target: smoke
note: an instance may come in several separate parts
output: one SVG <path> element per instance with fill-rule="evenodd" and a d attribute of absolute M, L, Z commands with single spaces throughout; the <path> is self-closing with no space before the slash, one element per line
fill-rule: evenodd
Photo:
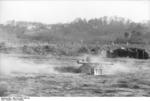
<path fill-rule="evenodd" d="M 0 58 L 0 74 L 2 75 L 6 75 L 17 74 L 18 72 L 19 76 L 21 73 L 28 73 L 26 74 L 33 73 L 59 73 L 59 71 L 55 69 L 57 67 L 62 68 L 67 66 L 71 67 L 66 69 L 69 69 L 69 71 L 72 66 L 76 66 L 75 65 L 69 62 L 70 65 L 63 64 L 62 61 L 54 60 L 51 59 L 47 62 L 36 63 L 31 60 L 28 60 L 24 61 L 23 59 L 12 56 L 6 55 L 1 55 Z M 98 63 L 102 65 L 104 74 L 108 75 L 111 74 L 117 74 L 118 72 L 129 73 L 133 73 L 138 70 L 140 69 L 135 65 L 135 61 L 130 59 L 126 59 L 123 61 L 120 60 L 120 59 L 116 61 L 112 60 L 108 60 L 103 58 L 99 56 L 88 56 L 89 59 L 87 60 L 90 61 L 92 63 Z M 87 58 L 86 56 L 85 58 Z"/>
<path fill-rule="evenodd" d="M 121 73 L 135 73 L 137 71 L 141 70 L 139 66 L 135 65 L 135 60 L 133 59 L 126 59 L 128 58 L 124 59 L 119 59 L 114 61 L 113 59 L 107 59 L 100 56 L 96 56 L 90 55 L 92 56 L 88 55 L 90 56 L 85 56 L 85 57 L 89 62 L 94 63 L 99 63 L 100 65 L 103 69 L 103 73 L 107 75 L 109 75 Z"/>
<path fill-rule="evenodd" d="M 9 75 L 15 73 L 54 73 L 57 71 L 54 71 L 54 66 L 51 64 L 43 63 L 39 64 L 35 63 L 32 61 L 25 61 L 16 57 L 12 57 L 5 55 L 1 55 L 0 60 L 0 74 L 3 75 Z"/>

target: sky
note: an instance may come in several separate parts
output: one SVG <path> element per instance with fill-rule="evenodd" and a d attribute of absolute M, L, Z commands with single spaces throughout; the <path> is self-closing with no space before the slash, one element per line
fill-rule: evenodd
<path fill-rule="evenodd" d="M 58 23 L 63 23 L 70 22 L 77 18 L 84 18 L 88 20 L 94 18 L 99 18 L 105 16 L 109 16 L 109 17 L 113 16 L 117 16 L 121 17 L 128 18 L 135 22 L 142 22 L 148 20 L 150 20 L 150 1 L 148 0 L 142 0 L 144 1 L 138 0 L 122 0 L 124 1 L 118 0 L 103 0 L 99 1 L 95 0 L 92 1 L 88 0 L 74 0 L 70 1 L 64 0 L 55 0 L 57 1 L 52 0 L 46 1 L 48 0 L 33 0 L 29 1 L 29 0 L 24 1 L 14 0 L 16 1 L 6 0 L 7 1 L 2 0 L 1 2 L 0 0 L 0 23 L 4 23 L 8 21 L 9 20 L 21 21 L 25 21 L 40 22 L 49 24 Z"/>

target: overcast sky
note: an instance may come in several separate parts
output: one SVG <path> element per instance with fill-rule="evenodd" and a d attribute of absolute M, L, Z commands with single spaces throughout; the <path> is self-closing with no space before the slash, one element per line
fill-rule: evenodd
<path fill-rule="evenodd" d="M 118 0 L 114 0 L 88 1 L 84 0 L 80 1 L 79 0 L 73 1 L 75 0 L 69 1 L 58 1 L 60 0 L 52 1 L 45 1 L 47 0 L 41 1 L 36 0 L 28 1 L 18 1 L 20 0 L 13 1 L 9 0 L 7 1 L 0 1 L 0 23 L 3 23 L 9 20 L 24 21 L 34 21 L 38 22 L 49 23 L 49 24 L 62 22 L 63 23 L 73 21 L 74 19 L 79 17 L 89 19 L 93 18 L 97 18 L 105 16 L 116 16 L 128 18 L 136 22 L 141 22 L 146 20 L 150 20 L 150 1 L 146 0 L 142 1 L 138 1 L 134 0 L 133 1 L 129 0 L 124 1 Z"/>

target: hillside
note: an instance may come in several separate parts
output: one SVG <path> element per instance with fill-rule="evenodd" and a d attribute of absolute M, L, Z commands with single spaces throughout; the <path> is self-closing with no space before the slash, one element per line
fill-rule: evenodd
<path fill-rule="evenodd" d="M 147 23 L 137 23 L 130 21 L 130 20 L 119 17 L 114 17 L 110 18 L 106 17 L 101 17 L 103 18 L 87 20 L 79 18 L 78 18 L 73 21 L 69 23 L 48 24 L 20 21 L 10 21 L 6 24 L 1 24 L 0 27 L 0 35 L 1 37 L 5 36 L 6 37 L 7 35 L 7 39 L 12 40 L 22 39 L 20 40 L 23 41 L 34 42 L 32 41 L 49 42 L 54 43 L 59 42 L 57 43 L 63 42 L 63 43 L 67 41 L 72 42 L 94 42 L 99 41 L 103 43 L 112 42 L 110 41 L 119 42 L 126 42 L 127 40 L 130 42 L 136 42 L 139 40 L 143 43 L 149 43 L 150 39 L 150 33 L 149 22 Z"/>

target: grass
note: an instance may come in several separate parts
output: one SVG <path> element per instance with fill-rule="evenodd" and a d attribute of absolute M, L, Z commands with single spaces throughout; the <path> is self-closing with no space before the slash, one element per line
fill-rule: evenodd
<path fill-rule="evenodd" d="M 0 82 L 0 97 L 3 96 L 7 96 L 8 89 L 8 85 L 7 82 Z"/>
<path fill-rule="evenodd" d="M 67 66 L 56 67 L 55 70 L 60 72 L 53 74 L 55 73 L 44 74 L 40 73 L 30 74 L 24 74 L 20 75 L 20 74 L 13 76 L 8 76 L 2 77 L 0 78 L 0 82 L 4 82 L 6 83 L 2 84 L 4 86 L 0 86 L 0 92 L 1 96 L 12 96 L 12 95 L 16 96 L 20 95 L 31 96 L 40 96 L 44 97 L 55 96 L 88 96 L 86 97 L 93 96 L 150 96 L 150 71 L 148 70 L 140 70 L 140 72 L 128 73 L 118 73 L 115 75 L 105 75 L 101 76 L 87 75 L 80 73 L 80 69 L 74 66 L 70 66 L 71 65 L 72 65 L 70 61 L 66 60 L 65 61 L 69 62 L 69 63 L 69 67 L 67 63 Z M 127 62 L 126 60 L 122 60 L 123 62 Z M 9 87 L 8 85 L 6 86 L 5 84 L 9 84 Z M 38 60 L 42 61 L 41 58 Z M 49 59 L 43 59 L 45 60 L 43 61 L 47 60 Z M 116 59 L 115 62 L 117 61 Z"/>
<path fill-rule="evenodd" d="M 6 92 L 10 95 L 16 95 L 37 96 L 150 96 L 150 82 L 149 84 L 150 79 L 149 78 L 141 79 L 141 74 L 139 77 L 139 75 L 135 73 L 136 74 L 126 74 L 109 76 L 105 76 L 101 77 L 102 76 L 97 76 L 78 74 L 34 74 L 34 77 L 26 76 L 10 77 L 6 79 L 3 79 L 3 81 L 10 85 L 10 90 L 8 90 L 4 89 L 2 93 Z M 143 72 L 144 75 L 150 75 L 150 74 L 146 74 Z"/>

